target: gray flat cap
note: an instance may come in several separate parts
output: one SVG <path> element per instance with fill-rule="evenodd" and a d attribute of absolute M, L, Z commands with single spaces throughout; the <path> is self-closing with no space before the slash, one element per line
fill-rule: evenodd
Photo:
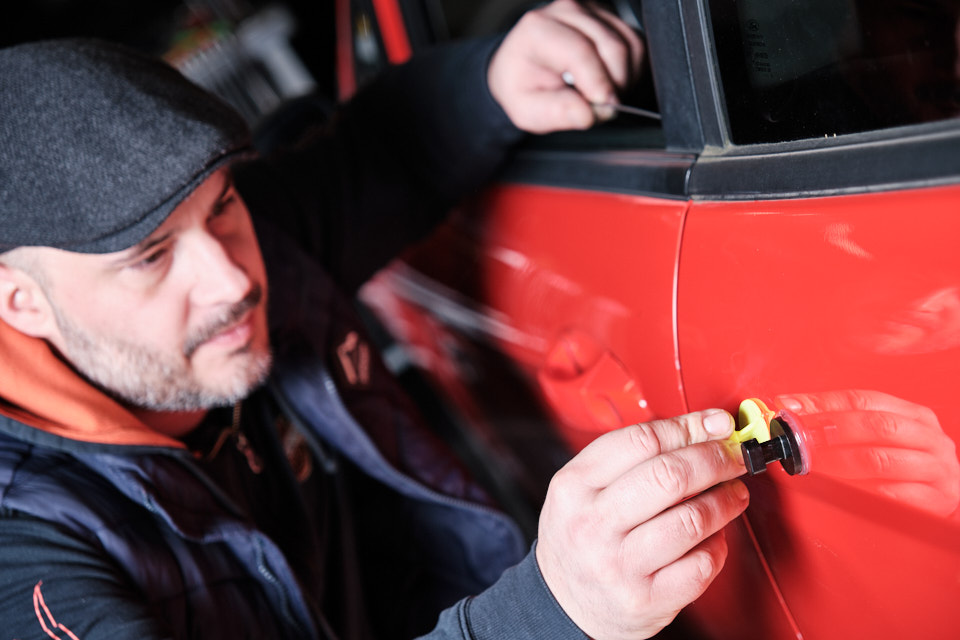
<path fill-rule="evenodd" d="M 241 117 L 221 101 L 195 86 L 166 64 L 113 44 L 88 40 L 65 39 L 25 44 L 0 50 L 0 252 L 20 246 L 46 246 L 87 253 L 106 253 L 127 249 L 144 239 L 166 219 L 173 209 L 213 171 L 249 151 L 250 132 Z"/>

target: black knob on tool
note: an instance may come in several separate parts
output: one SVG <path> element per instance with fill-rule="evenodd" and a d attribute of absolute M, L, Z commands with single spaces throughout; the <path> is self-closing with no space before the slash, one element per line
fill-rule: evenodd
<path fill-rule="evenodd" d="M 794 475 L 804 472 L 805 468 L 801 454 L 801 450 L 795 435 L 787 424 L 783 421 L 775 418 L 770 421 L 771 440 L 761 443 L 754 439 L 748 441 L 741 444 L 741 449 L 748 474 L 753 475 L 766 471 L 766 466 L 778 460 L 789 475 Z"/>

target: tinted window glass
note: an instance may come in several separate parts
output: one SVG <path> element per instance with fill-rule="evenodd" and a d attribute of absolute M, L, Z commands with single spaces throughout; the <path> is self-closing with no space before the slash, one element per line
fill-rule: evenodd
<path fill-rule="evenodd" d="M 740 144 L 822 137 L 957 117 L 960 113 L 960 64 L 958 60 L 960 0 L 710 0 L 711 18 L 733 141 Z"/>

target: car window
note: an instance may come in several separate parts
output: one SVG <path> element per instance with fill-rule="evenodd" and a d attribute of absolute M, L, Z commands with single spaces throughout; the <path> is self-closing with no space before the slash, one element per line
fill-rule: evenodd
<path fill-rule="evenodd" d="M 564 132 L 531 138 L 528 145 L 540 148 L 590 150 L 664 148 L 665 142 L 659 120 L 621 112 L 612 120 L 585 132 Z M 434 15 L 438 11 L 442 16 L 440 32 L 450 39 L 485 36 L 505 32 L 527 11 L 543 3 L 535 0 L 494 0 L 466 2 L 462 0 L 436 0 Z M 621 103 L 657 113 L 658 109 L 650 71 L 648 67 L 643 70 L 641 82 L 620 96 Z M 642 32 L 640 0 L 606 0 L 595 3 L 620 16 L 628 24 Z"/>
<path fill-rule="evenodd" d="M 960 68 L 958 64 L 960 0 L 709 0 L 716 52 L 723 85 L 732 140 L 738 144 L 772 142 L 838 135 L 952 118 L 960 116 Z"/>

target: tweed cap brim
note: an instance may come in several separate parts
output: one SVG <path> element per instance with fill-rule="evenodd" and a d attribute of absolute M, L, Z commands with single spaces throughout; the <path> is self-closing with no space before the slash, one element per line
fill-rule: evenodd
<path fill-rule="evenodd" d="M 22 246 L 45 246 L 86 253 L 109 253 L 132 247 L 152 233 L 205 178 L 222 166 L 251 154 L 249 129 L 235 110 L 190 82 L 165 63 L 113 44 L 89 40 L 68 39 L 22 44 L 0 51 L 0 252 Z"/>

